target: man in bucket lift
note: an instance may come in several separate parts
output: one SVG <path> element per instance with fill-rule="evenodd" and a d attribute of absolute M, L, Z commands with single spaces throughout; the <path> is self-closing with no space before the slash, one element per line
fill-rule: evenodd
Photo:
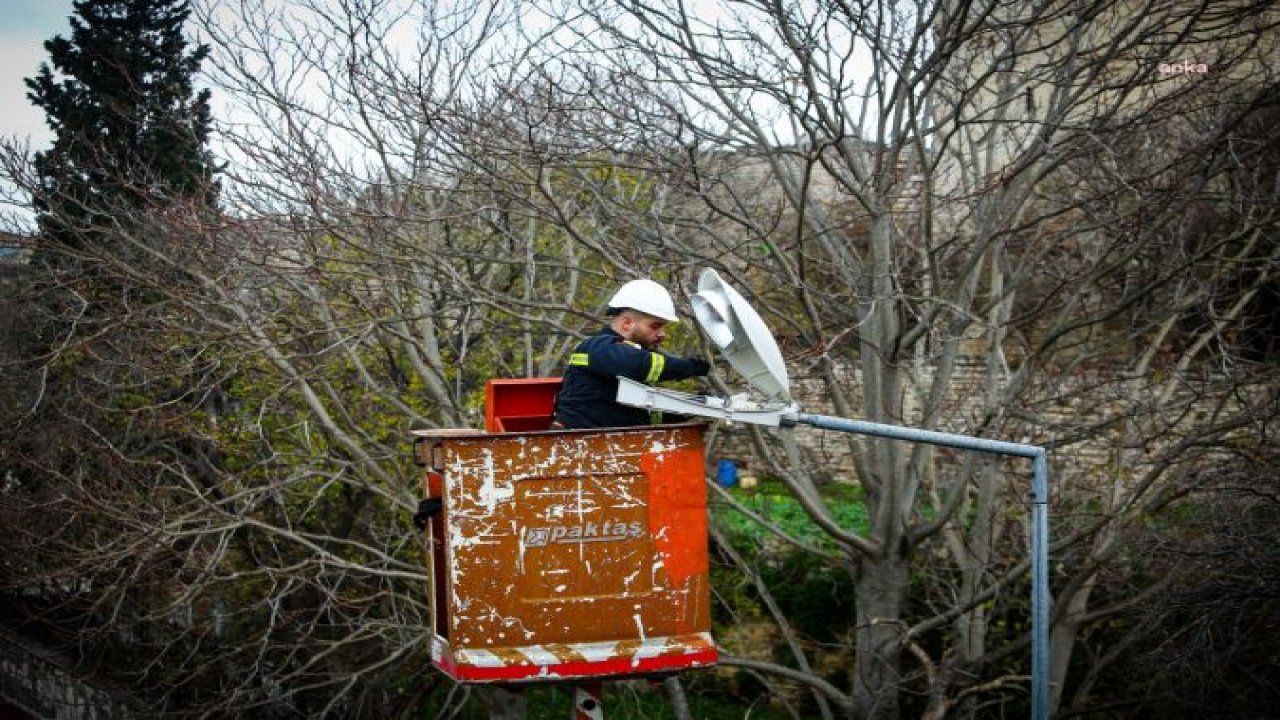
<path fill-rule="evenodd" d="M 662 352 L 659 347 L 665 338 L 665 325 L 678 321 L 671 296 L 664 287 L 650 279 L 637 279 L 624 284 L 614 295 L 608 305 L 609 324 L 597 334 L 579 344 L 570 357 L 556 401 L 554 426 L 569 429 L 640 426 L 651 423 L 648 410 L 621 405 L 616 402 L 619 375 L 647 384 L 707 375 L 711 366 L 700 358 L 681 358 Z"/>
<path fill-rule="evenodd" d="M 609 302 L 610 323 L 597 334 L 579 344 L 571 356 L 556 400 L 554 429 L 576 429 L 641 426 L 651 424 L 649 411 L 616 403 L 619 375 L 649 384 L 665 380 L 676 380 L 706 375 L 711 367 L 706 361 L 698 358 L 681 358 L 661 352 L 659 347 L 665 338 L 665 325 L 678 321 L 671 296 L 660 284 L 648 279 L 639 279 L 624 284 Z M 441 511 L 443 498 L 432 497 L 420 501 L 412 522 L 420 530 L 425 530 L 428 519 Z"/>

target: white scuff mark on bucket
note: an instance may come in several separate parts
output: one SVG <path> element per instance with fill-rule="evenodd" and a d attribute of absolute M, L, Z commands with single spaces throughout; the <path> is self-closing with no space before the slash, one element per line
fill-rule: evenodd
<path fill-rule="evenodd" d="M 526 549 L 525 534 L 521 529 L 517 520 L 513 519 L 511 522 L 512 532 L 517 538 L 517 571 L 521 574 L 525 572 L 524 561 Z"/>
<path fill-rule="evenodd" d="M 496 475 L 494 459 L 492 450 L 486 448 L 483 452 L 484 458 L 481 476 L 482 480 L 477 499 L 479 504 L 484 506 L 490 515 L 494 512 L 498 503 L 504 501 L 512 499 L 515 493 L 514 485 L 508 484 L 500 487 L 496 482 Z"/>
<path fill-rule="evenodd" d="M 637 628 L 639 638 L 642 642 L 647 640 L 645 633 L 643 621 L 640 613 L 636 613 L 632 615 Z"/>

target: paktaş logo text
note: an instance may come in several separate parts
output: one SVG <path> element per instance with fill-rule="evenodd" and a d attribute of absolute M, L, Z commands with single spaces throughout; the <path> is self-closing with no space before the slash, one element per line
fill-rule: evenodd
<path fill-rule="evenodd" d="M 626 523 L 610 521 L 605 521 L 601 523 L 589 522 L 573 525 L 557 525 L 525 528 L 524 543 L 526 547 L 539 547 L 551 544 L 593 542 L 616 542 L 640 537 L 645 531 L 641 522 Z"/>

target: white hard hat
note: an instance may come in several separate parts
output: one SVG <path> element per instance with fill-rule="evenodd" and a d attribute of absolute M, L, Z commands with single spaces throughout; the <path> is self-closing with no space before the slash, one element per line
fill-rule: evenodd
<path fill-rule="evenodd" d="M 626 283 L 616 292 L 609 302 L 609 308 L 613 310 L 632 309 L 671 322 L 678 321 L 671 295 L 661 284 L 649 279 L 638 279 Z"/>

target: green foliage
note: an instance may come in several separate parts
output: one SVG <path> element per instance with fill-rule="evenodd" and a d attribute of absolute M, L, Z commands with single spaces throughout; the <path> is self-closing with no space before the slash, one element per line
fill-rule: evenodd
<path fill-rule="evenodd" d="M 777 526 L 789 535 L 805 542 L 834 551 L 835 546 L 826 533 L 814 523 L 781 481 L 774 479 L 763 479 L 757 487 L 750 490 L 734 489 L 729 491 L 741 504 Z M 821 493 L 832 516 L 841 527 L 854 532 L 867 532 L 868 517 L 861 489 L 855 486 L 841 483 L 831 483 L 822 488 Z M 772 536 L 754 520 L 723 504 L 713 503 L 713 515 L 733 537 L 743 540 L 754 540 L 758 545 Z"/>
<path fill-rule="evenodd" d="M 813 555 L 781 540 L 753 519 L 722 503 L 714 503 L 712 510 L 713 521 L 723 528 L 725 536 L 747 563 L 756 568 L 772 596 L 796 631 L 810 643 L 838 644 L 850 631 L 855 618 L 853 578 L 842 568 L 825 562 L 815 562 Z M 766 479 L 752 490 L 733 489 L 729 491 L 736 500 L 789 535 L 809 544 L 835 552 L 835 547 L 824 531 L 817 527 L 780 480 Z M 744 618 L 762 619 L 768 616 L 761 604 L 759 589 L 749 582 L 732 566 L 713 567 L 712 582 L 727 606 L 715 619 L 725 628 Z M 822 487 L 821 493 L 832 515 L 842 527 L 857 532 L 866 532 L 868 520 L 860 488 L 836 483 Z M 791 652 L 779 644 L 774 653 L 778 662 L 792 663 Z M 830 680 L 839 683 L 844 679 L 835 675 Z"/>

